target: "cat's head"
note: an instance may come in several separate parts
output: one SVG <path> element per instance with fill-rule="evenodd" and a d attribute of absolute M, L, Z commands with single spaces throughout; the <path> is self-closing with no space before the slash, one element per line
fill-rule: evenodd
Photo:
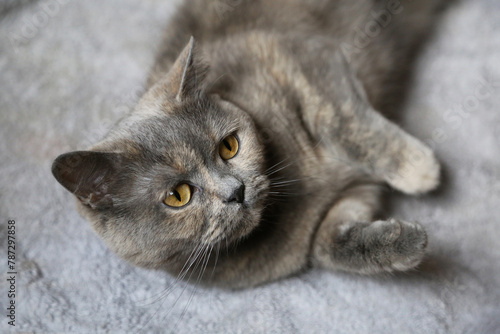
<path fill-rule="evenodd" d="M 259 223 L 266 199 L 269 182 L 265 174 L 263 149 L 252 120 L 248 114 L 231 103 L 205 93 L 207 68 L 201 61 L 192 38 L 167 75 L 146 93 L 132 114 L 117 125 L 104 140 L 88 151 L 80 151 L 63 154 L 55 160 L 52 169 L 55 178 L 78 199 L 80 212 L 91 221 L 95 230 L 116 253 L 138 265 L 160 268 L 179 252 L 185 252 L 201 244 L 215 244 L 222 241 L 229 243 L 250 233 Z"/>

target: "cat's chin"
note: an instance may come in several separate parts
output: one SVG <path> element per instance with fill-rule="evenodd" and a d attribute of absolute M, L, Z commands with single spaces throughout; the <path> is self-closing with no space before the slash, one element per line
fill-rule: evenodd
<path fill-rule="evenodd" d="M 223 242 L 229 244 L 243 238 L 252 232 L 259 224 L 261 217 L 261 210 L 251 207 L 241 205 L 240 207 L 231 209 L 231 213 L 228 214 L 228 219 L 220 222 L 212 235 L 207 238 L 205 238 L 204 243 L 214 245 Z"/>

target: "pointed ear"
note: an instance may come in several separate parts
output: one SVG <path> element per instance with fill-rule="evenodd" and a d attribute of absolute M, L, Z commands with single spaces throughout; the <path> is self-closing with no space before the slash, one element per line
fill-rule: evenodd
<path fill-rule="evenodd" d="M 207 74 L 208 70 L 208 66 L 202 62 L 200 52 L 193 37 L 191 37 L 189 42 L 177 59 L 168 74 L 167 89 L 168 93 L 178 101 L 182 101 L 187 96 L 195 91 L 201 85 Z"/>
<path fill-rule="evenodd" d="M 95 209 L 112 207 L 113 203 L 110 191 L 112 185 L 118 176 L 118 172 L 122 159 L 118 153 L 110 153 L 87 151 L 76 151 L 64 154 L 57 157 L 52 166 L 52 172 L 57 181 L 68 190 L 74 194 L 81 202 Z"/>

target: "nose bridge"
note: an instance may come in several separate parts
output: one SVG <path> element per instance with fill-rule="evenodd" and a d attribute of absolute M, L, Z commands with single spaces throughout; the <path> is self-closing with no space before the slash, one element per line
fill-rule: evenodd
<path fill-rule="evenodd" d="M 217 192 L 223 201 L 227 201 L 229 199 L 234 196 L 235 191 L 241 187 L 242 184 L 243 183 L 233 176 L 229 175 L 221 175 L 220 177 L 219 175 L 219 180 L 217 188 Z"/>
<path fill-rule="evenodd" d="M 242 191 L 241 190 L 243 183 L 235 177 L 231 175 L 226 174 L 224 175 L 216 175 L 214 178 L 216 184 L 217 184 L 216 188 L 217 195 L 225 202 L 230 202 L 235 200 L 235 196 L 238 198 L 242 196 L 238 193 Z M 238 194 L 238 196 L 234 195 Z"/>
<path fill-rule="evenodd" d="M 221 186 L 224 188 L 230 189 L 231 191 L 241 186 L 241 181 L 240 181 L 234 177 L 229 175 L 225 175 L 220 178 L 221 182 Z"/>
<path fill-rule="evenodd" d="M 228 198 L 238 189 L 242 186 L 242 182 L 235 177 L 231 175 L 227 174 L 222 174 L 219 172 L 211 171 L 206 169 L 202 172 L 205 182 L 206 190 L 210 192 L 224 200 Z"/>

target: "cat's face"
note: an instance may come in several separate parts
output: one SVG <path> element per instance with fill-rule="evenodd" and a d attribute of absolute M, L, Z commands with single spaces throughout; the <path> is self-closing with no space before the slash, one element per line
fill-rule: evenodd
<path fill-rule="evenodd" d="M 193 44 L 180 56 L 168 78 L 154 87 L 143 98 L 133 115 L 118 125 L 105 140 L 89 151 L 67 153 L 57 158 L 52 169 L 56 179 L 79 198 L 81 213 L 91 221 L 95 230 L 115 252 L 136 264 L 151 267 L 160 267 L 178 252 L 185 252 L 201 244 L 207 245 L 233 241 L 246 235 L 258 225 L 266 200 L 269 181 L 265 174 L 263 149 L 251 117 L 239 108 L 215 96 L 207 96 L 195 88 L 196 82 L 189 78 L 191 67 L 196 67 L 192 60 Z M 200 76 L 200 70 L 192 72 Z M 175 69 L 181 65 L 183 70 Z"/>
<path fill-rule="evenodd" d="M 140 145 L 137 149 L 139 155 L 132 159 L 137 163 L 131 176 L 129 199 L 127 205 L 131 211 L 141 211 L 148 207 L 151 211 L 147 218 L 161 223 L 166 229 L 157 231 L 166 238 L 187 239 L 208 244 L 227 239 L 231 241 L 246 234 L 254 228 L 258 222 L 264 204 L 268 182 L 267 178 L 264 174 L 262 148 L 256 134 L 252 120 L 247 114 L 227 103 L 208 98 L 197 98 L 172 108 L 168 115 L 150 118 L 138 124 L 134 132 L 148 134 L 142 138 L 136 138 Z"/>

